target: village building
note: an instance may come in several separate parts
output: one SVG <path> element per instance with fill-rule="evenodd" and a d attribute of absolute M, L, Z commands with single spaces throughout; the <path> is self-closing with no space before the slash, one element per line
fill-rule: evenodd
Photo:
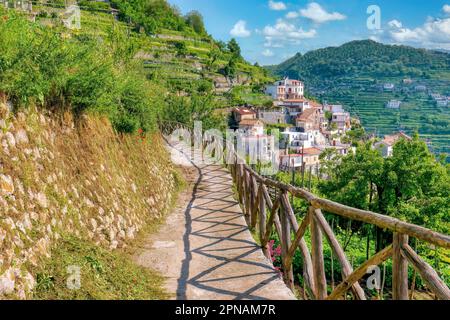
<path fill-rule="evenodd" d="M 323 110 L 328 112 L 335 113 L 340 113 L 345 112 L 345 111 L 342 105 L 332 105 L 326 104 L 323 106 Z"/>
<path fill-rule="evenodd" d="M 401 101 L 397 100 L 391 100 L 386 104 L 386 108 L 391 109 L 399 109 L 402 103 Z"/>
<path fill-rule="evenodd" d="M 395 87 L 395 85 L 391 83 L 385 83 L 383 87 L 385 91 L 393 91 Z"/>
<path fill-rule="evenodd" d="M 346 144 L 339 142 L 341 141 L 334 140 L 332 141 L 331 142 L 331 146 L 326 147 L 329 148 L 336 150 L 339 155 L 343 156 L 347 155 L 351 152 L 356 149 L 350 144 Z"/>
<path fill-rule="evenodd" d="M 238 107 L 240 108 L 235 108 L 233 111 L 233 117 L 234 121 L 238 124 L 243 120 L 253 120 L 257 119 L 257 112 L 248 108 L 242 107 Z"/>
<path fill-rule="evenodd" d="M 322 152 L 322 150 L 315 148 L 304 148 L 302 153 L 293 154 L 285 155 L 280 156 L 280 166 L 283 171 L 289 171 L 298 170 L 304 165 L 305 169 L 309 169 L 311 167 L 316 167 L 320 165 L 320 155 Z"/>
<path fill-rule="evenodd" d="M 273 100 L 277 100 L 294 99 L 303 98 L 304 94 L 304 85 L 302 81 L 296 80 L 292 80 L 286 77 L 285 79 L 278 81 L 271 85 L 266 86 L 265 93 L 272 96 Z"/>
<path fill-rule="evenodd" d="M 306 110 L 302 113 L 297 116 L 296 121 L 296 127 L 300 129 L 301 132 L 307 132 L 315 130 L 319 131 L 321 128 L 321 114 L 320 109 L 316 108 L 312 108 Z"/>
<path fill-rule="evenodd" d="M 417 85 L 415 88 L 416 91 L 421 92 L 426 91 L 427 87 L 424 85 Z"/>
<path fill-rule="evenodd" d="M 379 150 L 381 153 L 383 157 L 391 157 L 393 154 L 393 148 L 396 143 L 401 139 L 411 140 L 412 138 L 402 132 L 393 135 L 389 135 L 385 136 L 383 140 L 374 144 L 375 149 Z"/>
<path fill-rule="evenodd" d="M 336 112 L 332 114 L 332 118 L 331 122 L 336 125 L 338 131 L 346 133 L 345 132 L 350 129 L 351 129 L 351 118 L 349 113 L 345 112 Z"/>
<path fill-rule="evenodd" d="M 244 157 L 248 157 L 251 164 L 256 164 L 258 161 L 265 162 L 271 161 L 273 159 L 274 149 L 274 138 L 266 135 L 260 135 L 256 136 L 241 136 L 240 138 L 242 145 L 237 147 L 240 152 L 244 151 Z"/>
<path fill-rule="evenodd" d="M 264 124 L 261 120 L 255 119 L 244 119 L 239 122 L 239 131 L 243 134 L 249 136 L 260 136 L 264 135 Z"/>
<path fill-rule="evenodd" d="M 326 146 L 327 140 L 321 132 L 317 130 L 312 130 L 307 132 L 303 132 L 298 128 L 289 128 L 285 130 L 287 131 L 281 133 L 281 138 L 282 148 L 286 149 L 297 150 L 301 148 L 310 148 L 315 146 L 319 147 L 320 146 Z"/>
<path fill-rule="evenodd" d="M 406 85 L 411 84 L 413 83 L 413 80 L 409 78 L 405 78 L 404 80 L 403 78 L 403 84 L 408 84 Z"/>
<path fill-rule="evenodd" d="M 284 108 L 285 112 L 290 116 L 290 121 L 291 123 L 295 124 L 295 120 L 298 115 L 302 113 L 306 110 L 311 108 L 310 101 L 306 99 L 286 99 L 288 100 L 283 100 L 280 104 L 280 106 Z"/>
<path fill-rule="evenodd" d="M 289 114 L 288 114 L 286 110 L 280 107 L 276 107 L 278 108 L 268 109 L 258 109 L 257 112 L 257 118 L 261 120 L 266 124 L 270 125 L 283 124 L 288 124 L 291 122 L 291 118 Z"/>
<path fill-rule="evenodd" d="M 436 99 L 436 103 L 437 107 L 447 107 L 449 104 L 449 99 L 445 98 L 440 98 L 442 99 Z"/>
<path fill-rule="evenodd" d="M 442 96 L 440 94 L 436 93 L 431 93 L 430 96 L 432 99 L 437 100 L 442 99 Z"/>

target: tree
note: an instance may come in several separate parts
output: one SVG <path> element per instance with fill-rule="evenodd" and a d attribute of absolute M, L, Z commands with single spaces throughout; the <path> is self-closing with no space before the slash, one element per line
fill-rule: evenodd
<path fill-rule="evenodd" d="M 221 57 L 221 53 L 219 49 L 217 47 L 213 47 L 208 54 L 208 56 L 207 67 L 211 70 L 212 70 L 216 61 Z"/>
<path fill-rule="evenodd" d="M 216 44 L 218 48 L 221 52 L 226 52 L 227 48 L 227 44 L 224 42 L 220 40 L 216 42 Z"/>
<path fill-rule="evenodd" d="M 424 142 L 416 135 L 412 140 L 401 139 L 395 144 L 392 157 L 383 158 L 378 150 L 374 149 L 371 143 L 361 144 L 356 150 L 355 154 L 350 154 L 344 157 L 333 157 L 324 162 L 324 170 L 329 179 L 320 182 L 319 187 L 320 192 L 330 199 L 355 207 L 363 209 L 369 209 L 384 214 L 397 217 L 409 222 L 414 223 L 443 232 L 448 232 L 448 213 L 450 190 L 449 170 L 431 154 Z"/>
<path fill-rule="evenodd" d="M 233 38 L 228 42 L 227 47 L 230 52 L 233 55 L 237 57 L 241 57 L 241 49 L 237 41 Z"/>
<path fill-rule="evenodd" d="M 233 55 L 230 59 L 228 64 L 225 66 L 224 71 L 224 75 L 230 78 L 232 78 L 236 75 L 237 67 L 237 57 Z"/>
<path fill-rule="evenodd" d="M 177 55 L 183 57 L 181 56 L 186 56 L 188 53 L 188 49 L 185 43 L 180 41 L 175 43 L 175 47 L 177 50 Z"/>
<path fill-rule="evenodd" d="M 204 24 L 203 16 L 197 11 L 193 10 L 195 11 L 190 11 L 187 15 L 186 13 L 185 20 L 186 22 L 197 34 L 202 35 L 206 35 L 206 30 Z"/>

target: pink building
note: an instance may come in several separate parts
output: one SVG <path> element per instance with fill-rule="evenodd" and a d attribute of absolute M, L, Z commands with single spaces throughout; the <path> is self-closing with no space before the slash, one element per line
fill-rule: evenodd
<path fill-rule="evenodd" d="M 273 99 L 278 100 L 292 99 L 296 99 L 303 98 L 304 94 L 304 85 L 302 81 L 296 80 L 292 80 L 288 78 L 284 78 L 286 79 L 278 81 L 271 85 L 266 86 L 266 94 L 271 95 Z"/>

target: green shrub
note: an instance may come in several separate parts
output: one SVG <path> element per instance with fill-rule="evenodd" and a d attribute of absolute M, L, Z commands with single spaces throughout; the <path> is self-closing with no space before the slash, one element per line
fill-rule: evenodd
<path fill-rule="evenodd" d="M 52 30 L 27 21 L 27 20 L 11 11 L 0 23 L 0 87 L 0 92 L 4 92 L 17 108 L 25 108 L 31 104 L 55 110 L 72 110 L 77 116 L 87 111 L 108 115 L 119 132 L 131 133 L 140 129 L 145 132 L 156 129 L 156 117 L 158 104 L 154 102 L 157 95 L 151 95 L 145 76 L 141 74 L 139 68 L 132 59 L 135 52 L 134 40 L 127 38 L 120 29 L 111 30 L 105 39 L 100 40 L 87 35 L 80 35 L 67 40 L 62 39 L 59 34 Z"/>

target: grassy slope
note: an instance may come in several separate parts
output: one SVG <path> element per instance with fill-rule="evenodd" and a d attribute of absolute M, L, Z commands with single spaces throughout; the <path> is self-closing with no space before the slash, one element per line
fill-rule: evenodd
<path fill-rule="evenodd" d="M 147 269 L 134 264 L 128 254 L 121 251 L 109 251 L 88 241 L 84 241 L 73 237 L 63 237 L 57 248 L 52 251 L 52 258 L 45 260 L 39 267 L 34 269 L 33 273 L 37 275 L 37 284 L 33 298 L 41 300 L 89 300 L 93 299 L 98 300 L 126 300 L 130 299 L 135 300 L 139 299 L 143 300 L 166 299 L 170 297 L 162 288 L 163 277 Z M 67 266 L 76 266 L 80 268 L 80 290 L 70 290 L 67 285 L 68 277 Z"/>
<path fill-rule="evenodd" d="M 81 10 L 81 30 L 72 32 L 79 34 L 93 35 L 100 37 L 105 36 L 109 28 L 114 25 L 124 29 L 128 29 L 130 37 L 134 37 L 137 41 L 140 51 L 139 57 L 143 65 L 143 73 L 167 87 L 171 87 L 171 81 L 176 81 L 186 86 L 192 86 L 192 82 L 202 80 L 227 84 L 226 78 L 222 75 L 221 71 L 228 63 L 231 57 L 231 53 L 223 53 L 219 59 L 211 66 L 209 66 L 210 54 L 215 45 L 210 37 L 197 35 L 193 32 L 183 32 L 165 29 L 161 30 L 157 36 L 151 37 L 133 32 L 126 23 L 114 20 L 109 13 L 85 11 Z M 243 101 L 252 104 L 261 105 L 268 101 L 268 97 L 261 93 L 251 91 L 249 85 L 256 83 L 265 83 L 274 80 L 261 68 L 250 64 L 242 60 L 237 64 L 236 93 Z M 219 107 L 226 107 L 231 102 L 223 96 L 229 89 L 216 92 Z M 58 20 L 50 17 L 38 18 L 41 23 L 55 27 L 60 28 Z M 187 55 L 183 57 L 177 55 L 176 43 L 184 43 L 187 48 Z M 44 11 L 49 12 L 62 12 L 61 9 L 35 6 L 34 10 L 38 12 Z M 61 28 L 62 33 L 66 33 L 67 29 Z"/>
<path fill-rule="evenodd" d="M 450 95 L 450 60 L 449 55 L 411 48 L 386 46 L 367 41 L 361 42 L 353 42 L 337 48 L 327 48 L 308 53 L 303 56 L 298 55 L 277 66 L 268 67 L 277 75 L 288 75 L 304 79 L 310 93 L 331 103 L 342 103 L 355 116 L 359 116 L 364 126 L 383 135 L 399 130 L 410 132 L 418 130 L 422 137 L 431 139 L 435 152 L 443 152 L 450 153 L 450 148 L 448 144 L 450 120 L 450 108 L 438 108 L 426 93 L 415 92 L 414 87 L 418 84 L 426 85 L 432 92 Z M 398 99 L 404 102 L 401 110 L 387 110 L 384 105 L 391 99 Z M 377 87 L 388 82 L 395 84 L 397 89 L 395 92 L 385 92 Z M 415 80 L 412 85 L 403 85 L 402 81 L 405 77 Z"/>

